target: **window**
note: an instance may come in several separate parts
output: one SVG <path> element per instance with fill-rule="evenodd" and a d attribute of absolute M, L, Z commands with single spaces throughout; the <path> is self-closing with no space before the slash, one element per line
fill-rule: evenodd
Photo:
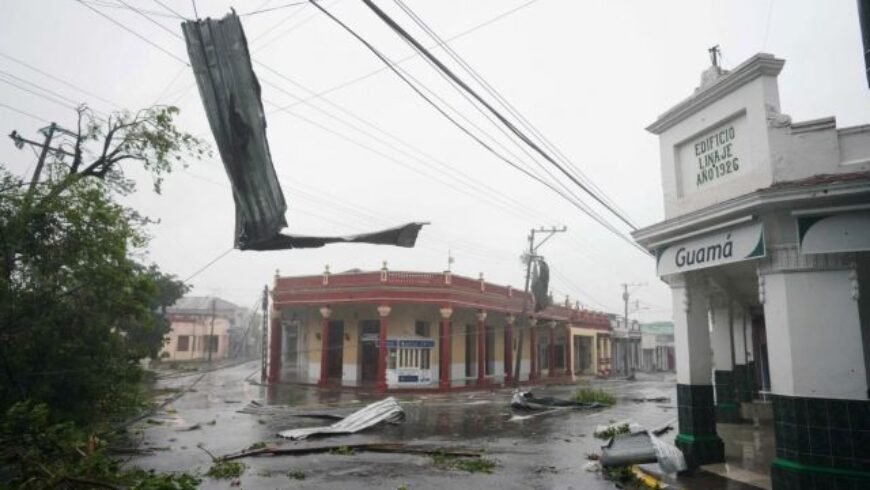
<path fill-rule="evenodd" d="M 421 349 L 420 352 L 420 369 L 430 369 L 430 349 Z"/>
<path fill-rule="evenodd" d="M 176 352 L 185 352 L 189 350 L 190 346 L 190 336 L 184 335 L 182 336 L 177 336 Z"/>
<path fill-rule="evenodd" d="M 397 365 L 397 349 L 393 348 L 389 350 L 388 365 L 388 369 L 396 369 Z"/>
<path fill-rule="evenodd" d="M 419 321 L 419 320 L 415 322 L 415 332 L 417 336 L 424 337 L 430 337 L 430 323 L 425 321 Z"/>
<path fill-rule="evenodd" d="M 204 351 L 210 351 L 214 353 L 218 351 L 219 341 L 219 337 L 215 335 L 211 335 L 209 336 L 203 336 L 203 340 L 202 347 Z"/>

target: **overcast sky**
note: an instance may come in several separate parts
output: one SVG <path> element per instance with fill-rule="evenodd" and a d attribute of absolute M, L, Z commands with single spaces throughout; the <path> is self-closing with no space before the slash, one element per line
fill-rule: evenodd
<path fill-rule="evenodd" d="M 336 245 L 314 250 L 231 252 L 191 280 L 196 295 L 217 295 L 243 306 L 252 306 L 277 269 L 284 275 L 318 274 L 328 263 L 332 271 L 378 269 L 385 259 L 393 270 L 443 271 L 452 250 L 455 273 L 522 288 L 524 272 L 519 260 L 530 227 L 566 225 L 569 230 L 540 248 L 552 267 L 552 288 L 560 302 L 567 295 L 591 309 L 622 312 L 621 283 L 647 284 L 634 289 L 640 309 L 631 314 L 645 320 L 670 319 L 670 290 L 654 276 L 654 261 L 601 227 L 554 193 L 492 156 L 429 107 L 357 41 L 310 5 L 291 6 L 242 17 L 263 92 L 272 155 L 289 205 L 288 218 L 292 233 L 343 234 L 371 231 L 414 220 L 430 221 L 413 249 L 364 245 Z M 769 52 L 787 60 L 779 81 L 782 109 L 796 121 L 834 115 L 840 127 L 868 123 L 870 96 L 865 79 L 855 0 L 578 1 L 574 0 L 404 0 L 408 6 L 448 43 L 641 227 L 661 221 L 663 213 L 657 139 L 643 129 L 665 110 L 692 93 L 709 62 L 707 48 L 719 44 L 728 69 L 758 52 Z M 135 110 L 158 102 L 181 107 L 180 127 L 213 142 L 190 68 L 182 63 L 187 57 L 178 20 L 160 2 L 188 18 L 195 16 L 190 0 L 123 0 L 146 15 L 118 7 L 118 0 L 88 1 L 89 5 L 176 56 L 161 51 L 74 0 L 6 0 L 0 22 L 0 110 L 0 133 L 16 130 L 32 138 L 49 120 L 73 127 L 72 102 L 85 102 L 104 113 L 119 107 Z M 217 156 L 210 162 L 195 162 L 167 177 L 162 195 L 152 193 L 146 175 L 129 204 L 156 220 L 146 259 L 185 279 L 233 246 L 234 211 L 227 178 Z M 395 61 L 413 52 L 358 0 L 324 0 L 320 3 Z M 527 165 L 532 161 L 417 57 L 400 65 Z M 232 5 L 239 14 L 296 3 L 290 0 L 196 1 L 200 16 L 222 17 Z M 0 143 L 0 162 L 16 174 L 29 175 L 36 159 L 32 151 Z M 427 46 L 435 44 L 391 0 L 377 2 Z M 10 56 L 98 96 L 87 95 L 12 60 Z M 10 85 L 8 81 L 45 95 L 27 81 L 52 92 L 53 102 Z M 298 101 L 339 86 L 320 98 Z"/>

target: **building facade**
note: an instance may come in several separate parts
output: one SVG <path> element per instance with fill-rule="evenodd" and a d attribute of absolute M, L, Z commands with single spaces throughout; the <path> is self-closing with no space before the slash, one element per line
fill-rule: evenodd
<path fill-rule="evenodd" d="M 673 322 L 655 322 L 655 323 L 640 324 L 641 338 L 641 357 L 639 369 L 647 372 L 670 371 L 675 370 Z"/>
<path fill-rule="evenodd" d="M 552 306 L 525 319 L 519 318 L 523 310 L 524 294 L 511 288 L 446 272 L 438 273 L 391 271 L 384 266 L 380 271 L 332 274 L 327 270 L 318 276 L 276 277 L 272 295 L 273 299 L 268 370 L 270 382 L 292 382 L 369 388 L 378 391 L 402 389 L 444 390 L 509 385 L 514 381 L 516 359 L 521 358 L 519 379 L 524 382 L 606 373 L 609 369 L 609 325 L 604 314 L 565 305 Z"/>
<path fill-rule="evenodd" d="M 638 370 L 640 364 L 641 348 L 641 335 L 639 322 L 636 320 L 630 320 L 626 323 L 624 316 L 614 315 L 609 315 L 612 331 L 613 357 L 613 374 L 620 376 L 630 376 Z"/>
<path fill-rule="evenodd" d="M 230 302 L 215 297 L 184 297 L 166 310 L 166 317 L 172 326 L 160 355 L 160 359 L 172 361 L 196 361 L 225 359 L 230 353 L 230 329 L 235 323 L 238 307 Z"/>
<path fill-rule="evenodd" d="M 735 422 L 740 416 L 740 404 L 762 396 L 772 401 L 777 454 L 771 470 L 773 488 L 870 488 L 870 402 L 868 398 L 868 357 L 870 341 L 870 294 L 860 291 L 870 276 L 870 125 L 838 128 L 834 117 L 795 123 L 781 110 L 777 80 L 785 61 L 760 53 L 728 72 L 714 65 L 703 74 L 701 86 L 689 97 L 666 112 L 647 128 L 659 137 L 666 220 L 633 233 L 636 240 L 656 255 L 658 275 L 672 287 L 679 424 L 677 442 L 692 466 L 724 460 L 723 441 L 717 433 L 716 422 Z"/>

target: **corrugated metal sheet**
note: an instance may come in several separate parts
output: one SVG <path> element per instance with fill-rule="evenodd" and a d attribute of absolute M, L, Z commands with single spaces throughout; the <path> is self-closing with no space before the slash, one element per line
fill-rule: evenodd
<path fill-rule="evenodd" d="M 300 428 L 283 431 L 277 435 L 293 440 L 304 439 L 312 435 L 324 435 L 347 434 L 355 433 L 381 423 L 388 422 L 394 423 L 403 421 L 405 416 L 404 411 L 393 396 L 369 405 L 357 411 L 338 422 L 329 426 Z"/>
<path fill-rule="evenodd" d="M 329 243 L 370 243 L 413 247 L 419 230 L 426 223 L 411 223 L 379 232 L 339 237 L 322 237 L 280 234 L 281 230 L 287 227 L 285 215 L 287 205 L 273 165 L 266 135 L 266 122 L 261 97 L 261 89 L 253 69 L 244 32 L 239 18 L 233 13 L 220 20 L 209 19 L 183 22 L 182 26 L 191 63 L 210 126 L 231 184 L 236 211 L 235 246 L 242 250 L 271 250 L 319 247 Z"/>

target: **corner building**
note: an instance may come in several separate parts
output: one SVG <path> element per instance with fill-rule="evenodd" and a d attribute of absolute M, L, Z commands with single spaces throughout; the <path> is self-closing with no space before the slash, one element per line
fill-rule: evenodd
<path fill-rule="evenodd" d="M 672 287 L 679 426 L 677 441 L 691 466 L 724 461 L 723 444 L 715 423 L 739 422 L 741 404 L 761 399 L 772 401 L 776 448 L 771 474 L 774 489 L 837 488 L 870 488 L 870 402 L 868 398 L 868 342 L 870 338 L 870 295 L 862 285 L 870 283 L 870 125 L 838 128 L 834 117 L 794 123 L 780 108 L 777 79 L 786 62 L 768 54 L 757 54 L 729 72 L 714 65 L 703 74 L 701 85 L 692 95 L 660 116 L 647 130 L 659 137 L 666 220 L 633 233 L 636 240 L 656 255 L 658 275 Z"/>
<path fill-rule="evenodd" d="M 452 274 L 388 270 L 386 265 L 378 272 L 351 271 L 332 275 L 328 270 L 317 276 L 275 277 L 269 347 L 269 381 L 364 389 L 379 392 L 408 390 L 441 391 L 512 386 L 516 359 L 521 358 L 520 382 L 524 384 L 570 379 L 585 375 L 607 375 L 610 371 L 610 329 L 607 315 L 568 304 L 553 305 L 522 321 L 523 292 L 485 281 Z"/>

